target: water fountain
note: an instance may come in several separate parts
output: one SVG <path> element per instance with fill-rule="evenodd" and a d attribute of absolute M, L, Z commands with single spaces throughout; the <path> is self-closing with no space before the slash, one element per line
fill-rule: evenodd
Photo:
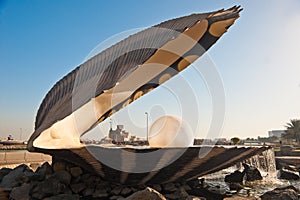
<path fill-rule="evenodd" d="M 247 164 L 254 167 L 258 169 L 263 177 L 263 179 L 258 181 L 248 182 L 244 182 L 244 188 L 239 191 L 237 195 L 242 196 L 253 196 L 258 197 L 266 192 L 274 189 L 280 187 L 284 187 L 290 185 L 292 185 L 299 189 L 300 189 L 300 185 L 299 181 L 292 181 L 282 180 L 277 178 L 277 173 L 274 149 L 270 148 L 241 162 L 226 169 L 220 171 L 216 173 L 204 176 L 208 184 L 209 184 L 213 187 L 220 188 L 219 191 L 229 191 L 229 185 L 224 182 L 224 177 L 227 175 L 232 173 L 237 170 L 242 171 L 244 170 L 243 163 Z"/>
<path fill-rule="evenodd" d="M 248 159 L 243 162 L 244 163 L 249 164 L 249 165 L 257 168 L 261 172 L 262 176 L 266 178 L 266 177 L 271 178 L 276 178 L 277 171 L 276 170 L 276 164 L 274 150 L 272 149 L 268 149 L 259 154 L 255 155 Z"/>

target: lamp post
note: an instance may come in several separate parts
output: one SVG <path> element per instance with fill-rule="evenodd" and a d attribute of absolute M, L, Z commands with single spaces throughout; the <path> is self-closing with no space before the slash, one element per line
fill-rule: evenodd
<path fill-rule="evenodd" d="M 22 128 L 20 128 L 20 140 L 22 140 Z"/>
<path fill-rule="evenodd" d="M 148 141 L 148 136 L 149 132 L 148 127 L 148 120 L 149 116 L 148 112 L 145 112 L 146 118 L 146 134 L 147 132 L 146 139 L 147 143 Z"/>

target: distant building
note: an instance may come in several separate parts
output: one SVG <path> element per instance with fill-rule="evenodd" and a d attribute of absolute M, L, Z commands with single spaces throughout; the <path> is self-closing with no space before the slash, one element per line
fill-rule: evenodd
<path fill-rule="evenodd" d="M 108 137 L 103 137 L 105 138 L 101 139 L 100 144 L 111 144 L 112 143 L 112 139 Z"/>
<path fill-rule="evenodd" d="M 118 142 L 122 142 L 129 141 L 131 138 L 129 133 L 124 130 L 124 125 L 117 125 L 117 129 L 115 130 L 114 130 L 111 128 L 110 128 L 108 137 L 111 139 L 113 140 L 111 141 Z"/>
<path fill-rule="evenodd" d="M 275 136 L 279 138 L 283 136 L 282 135 L 286 132 L 283 130 L 271 130 L 273 131 L 268 131 L 269 138 L 270 137 L 271 137 Z"/>
<path fill-rule="evenodd" d="M 247 140 L 243 140 L 243 144 L 249 146 L 261 145 L 263 143 L 261 141 L 253 139 L 245 139 Z"/>

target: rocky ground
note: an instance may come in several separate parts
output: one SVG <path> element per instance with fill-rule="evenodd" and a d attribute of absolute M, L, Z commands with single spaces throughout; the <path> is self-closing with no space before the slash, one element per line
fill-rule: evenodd
<path fill-rule="evenodd" d="M 249 166 L 245 166 L 245 170 L 240 173 L 236 172 L 228 176 L 226 180 L 232 189 L 226 193 L 219 193 L 210 189 L 205 183 L 204 179 L 194 180 L 183 183 L 171 183 L 132 187 L 112 184 L 103 180 L 99 177 L 86 171 L 81 168 L 62 161 L 59 161 L 52 164 L 45 163 L 34 171 L 24 164 L 13 169 L 3 168 L 0 171 L 0 184 L 2 191 L 0 191 L 0 199 L 23 200 L 36 200 L 40 199 L 49 200 L 75 200 L 84 199 L 88 200 L 105 199 L 119 200 L 123 199 L 130 200 L 137 200 L 141 199 L 148 200 L 162 200 L 166 199 L 177 200 L 216 200 L 220 199 L 231 200 L 257 199 L 270 200 L 298 199 L 298 190 L 292 186 L 284 188 L 279 188 L 264 194 L 261 198 L 249 197 L 241 197 L 237 196 L 231 197 L 233 193 L 244 187 L 242 181 L 246 179 L 251 180 L 259 180 L 261 177 L 258 170 Z"/>

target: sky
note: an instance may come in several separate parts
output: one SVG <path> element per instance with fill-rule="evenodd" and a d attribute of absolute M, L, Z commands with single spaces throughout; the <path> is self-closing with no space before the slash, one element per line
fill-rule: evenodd
<path fill-rule="evenodd" d="M 22 139 L 26 139 L 33 133 L 35 116 L 42 100 L 54 84 L 86 59 L 92 50 L 104 41 L 125 31 L 152 26 L 166 20 L 194 13 L 207 12 L 239 5 L 244 8 L 239 19 L 208 52 L 191 67 L 153 92 L 144 96 L 135 103 L 112 118 L 113 125 L 124 124 L 126 129 L 133 134 L 143 137 L 146 125 L 145 111 L 150 114 L 150 126 L 158 118 L 165 115 L 178 115 L 190 123 L 196 138 L 209 137 L 209 127 L 220 126 L 221 130 L 214 133 L 219 137 L 230 138 L 236 136 L 241 138 L 266 136 L 269 130 L 284 129 L 284 125 L 291 119 L 300 118 L 300 37 L 300 2 L 296 0 L 275 1 L 267 0 L 263 1 L 255 0 L 248 1 L 236 0 L 221 1 L 217 0 L 206 1 L 200 0 L 170 0 L 158 1 L 154 0 L 136 1 L 132 0 L 126 1 L 42 0 L 6 1 L 0 0 L 0 139 L 11 133 L 15 138 L 19 138 L 22 131 Z M 221 83 L 220 94 L 224 93 L 226 99 L 214 99 L 211 89 L 214 85 L 213 79 L 217 77 L 216 82 Z M 106 121 L 95 129 L 93 134 L 105 135 L 110 124 Z M 211 121 L 215 113 L 220 119 L 217 125 Z M 224 121 L 223 114 L 214 111 L 224 104 Z"/>

